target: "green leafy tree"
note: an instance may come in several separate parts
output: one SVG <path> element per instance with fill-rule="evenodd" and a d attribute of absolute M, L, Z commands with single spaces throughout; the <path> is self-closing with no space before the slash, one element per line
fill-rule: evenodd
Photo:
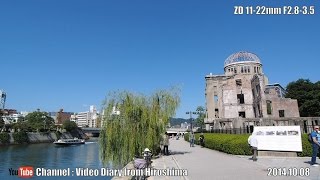
<path fill-rule="evenodd" d="M 288 98 L 297 99 L 298 101 L 299 110 L 301 118 L 302 117 L 309 117 L 320 116 L 320 81 L 313 83 L 308 79 L 299 79 L 299 80 L 292 82 L 290 82 L 287 86 L 287 92 L 286 97 Z"/>
<path fill-rule="evenodd" d="M 23 131 L 32 131 L 32 129 L 28 123 L 29 122 L 23 121 L 19 121 L 18 119 L 18 122 L 13 124 L 12 127 L 13 128 L 14 128 L 16 132 L 18 129 L 19 129 Z"/>
<path fill-rule="evenodd" d="M 48 129 L 54 126 L 54 119 L 47 114 L 49 113 L 44 112 L 37 111 L 30 113 L 25 117 L 25 119 L 26 123 L 27 121 L 27 125 L 31 127 L 33 131 L 34 130 L 43 130 Z"/>
<path fill-rule="evenodd" d="M 169 118 L 173 116 L 180 102 L 179 91 L 176 87 L 171 90 L 161 90 L 156 92 L 150 96 L 135 94 L 128 92 L 117 92 L 111 93 L 105 103 L 105 109 L 103 127 L 100 133 L 100 152 L 101 158 L 104 163 L 112 162 L 114 166 L 118 166 L 122 167 L 131 160 L 136 155 L 140 155 L 144 148 L 148 148 L 155 153 L 159 148 L 162 135 L 165 131 L 165 126 L 169 123 Z"/>
<path fill-rule="evenodd" d="M 0 117 L 0 130 L 4 127 L 4 123 L 5 123 L 1 116 Z"/>
<path fill-rule="evenodd" d="M 204 126 L 205 112 L 205 110 L 203 106 L 198 106 L 196 110 L 196 111 L 198 115 L 197 119 L 196 117 L 196 122 L 201 128 L 201 130 Z"/>
<path fill-rule="evenodd" d="M 96 127 L 99 128 L 101 127 L 101 121 L 102 123 L 101 119 L 102 119 L 101 115 L 98 115 L 97 119 L 96 120 Z"/>
<path fill-rule="evenodd" d="M 62 125 L 63 129 L 66 129 L 66 131 L 70 132 L 78 128 L 77 124 L 73 121 L 67 120 L 63 122 L 63 127 Z"/>

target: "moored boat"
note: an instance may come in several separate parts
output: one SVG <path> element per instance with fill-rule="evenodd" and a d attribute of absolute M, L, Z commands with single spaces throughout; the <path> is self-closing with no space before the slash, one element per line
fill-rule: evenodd
<path fill-rule="evenodd" d="M 73 138 L 75 139 L 59 139 L 59 140 L 54 142 L 54 144 L 59 145 L 72 145 L 85 144 L 85 140 L 83 139 Z"/>

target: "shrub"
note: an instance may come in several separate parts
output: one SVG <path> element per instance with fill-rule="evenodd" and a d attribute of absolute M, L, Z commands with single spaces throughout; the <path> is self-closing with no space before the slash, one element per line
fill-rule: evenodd
<path fill-rule="evenodd" d="M 230 154 L 237 155 L 252 155 L 252 153 L 247 141 L 250 134 L 229 134 L 209 133 L 204 133 L 205 139 L 205 147 Z M 302 152 L 297 153 L 298 156 L 303 157 L 310 157 L 312 153 L 312 149 L 310 144 L 307 139 L 307 134 L 303 134 L 302 137 Z M 199 145 L 199 134 L 195 134 L 195 143 Z M 184 139 L 189 142 L 189 134 L 185 134 Z"/>
<path fill-rule="evenodd" d="M 65 130 L 66 128 L 66 131 L 70 132 L 78 128 L 76 123 L 73 121 L 68 120 L 64 121 L 62 126 Z"/>
<path fill-rule="evenodd" d="M 302 150 L 304 150 L 300 153 L 298 153 L 298 156 L 301 157 L 311 157 L 312 155 L 312 149 L 311 144 L 308 140 L 308 136 L 307 134 L 303 134 L 302 137 Z"/>
<path fill-rule="evenodd" d="M 3 144 L 9 143 L 10 141 L 10 135 L 8 133 L 4 132 L 3 132 L 1 133 L 0 134 L 0 142 Z"/>
<path fill-rule="evenodd" d="M 13 133 L 13 138 L 16 143 L 28 143 L 29 141 L 27 133 L 24 131 L 19 131 L 21 132 L 17 132 Z"/>

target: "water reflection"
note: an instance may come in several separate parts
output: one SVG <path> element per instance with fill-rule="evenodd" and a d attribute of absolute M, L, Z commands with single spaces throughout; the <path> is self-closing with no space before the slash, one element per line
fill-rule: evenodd
<path fill-rule="evenodd" d="M 41 168 L 56 169 L 69 168 L 75 171 L 75 168 L 84 168 L 99 169 L 103 166 L 99 159 L 99 146 L 97 142 L 85 142 L 87 143 L 82 145 L 66 146 L 57 146 L 51 143 L 39 144 L 15 145 L 8 146 L 4 146 L 0 147 L 0 179 L 17 178 L 19 177 L 9 176 L 9 168 L 16 169 L 21 166 L 32 166 L 35 168 Z M 60 177 L 58 178 L 71 179 L 78 179 L 81 177 Z M 107 179 L 111 179 L 111 177 L 95 177 L 95 179 Z M 35 177 L 43 179 L 45 177 Z M 86 178 L 92 178 L 91 176 Z"/>

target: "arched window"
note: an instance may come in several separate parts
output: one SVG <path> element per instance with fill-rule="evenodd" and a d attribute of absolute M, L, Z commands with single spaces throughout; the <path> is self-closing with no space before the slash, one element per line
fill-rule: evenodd
<path fill-rule="evenodd" d="M 267 114 L 270 115 L 272 114 L 272 101 L 268 100 L 266 101 L 267 105 Z"/>

